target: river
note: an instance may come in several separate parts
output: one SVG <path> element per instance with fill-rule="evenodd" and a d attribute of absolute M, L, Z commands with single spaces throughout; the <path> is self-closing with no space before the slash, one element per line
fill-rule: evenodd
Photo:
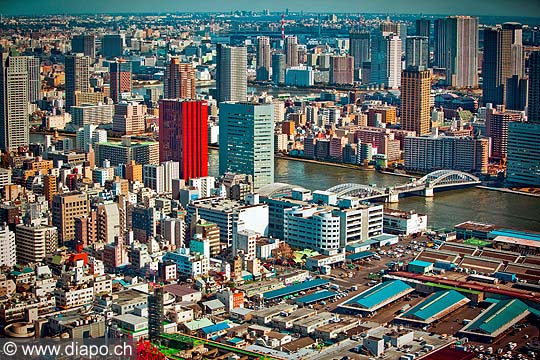
<path fill-rule="evenodd" d="M 431 227 L 436 229 L 443 228 L 452 229 L 456 224 L 469 220 L 477 222 L 496 224 L 502 226 L 526 230 L 540 231 L 540 198 L 475 188 L 451 190 L 436 193 L 432 199 L 418 196 L 412 196 L 401 198 L 399 203 L 386 205 L 392 208 L 404 210 L 413 210 L 428 215 L 428 222 Z M 407 182 L 408 178 L 378 173 L 374 171 L 365 171 L 319 164 L 275 158 L 275 181 L 297 185 L 313 190 L 325 190 L 333 186 L 344 183 L 375 184 L 380 188 Z M 218 150 L 210 150 L 209 159 L 210 176 L 218 176 Z"/>

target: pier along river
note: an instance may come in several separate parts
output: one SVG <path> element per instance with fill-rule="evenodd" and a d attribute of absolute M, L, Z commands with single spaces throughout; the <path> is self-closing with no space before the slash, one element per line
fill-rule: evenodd
<path fill-rule="evenodd" d="M 468 220 L 485 223 L 490 223 L 518 229 L 540 231 L 540 198 L 477 188 L 465 188 L 467 189 L 449 190 L 435 193 L 434 198 L 428 198 L 417 196 L 401 197 L 399 203 L 387 205 L 388 207 L 407 211 L 412 210 L 428 215 L 428 224 L 435 229 L 444 228 L 451 229 L 454 225 Z M 325 190 L 333 186 L 344 183 L 375 184 L 379 187 L 386 187 L 404 183 L 410 180 L 405 177 L 384 174 L 374 171 L 367 171 L 338 167 L 330 165 L 275 158 L 275 182 L 287 183 L 304 187 L 311 190 Z M 211 176 L 218 176 L 218 150 L 209 150 L 209 168 Z"/>

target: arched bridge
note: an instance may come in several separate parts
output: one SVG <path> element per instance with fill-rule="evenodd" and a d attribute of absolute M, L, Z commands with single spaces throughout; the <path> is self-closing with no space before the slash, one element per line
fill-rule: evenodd
<path fill-rule="evenodd" d="M 468 173 L 455 170 L 436 170 L 419 179 L 415 179 L 405 184 L 389 187 L 384 189 L 373 186 L 351 183 L 341 184 L 330 188 L 326 191 L 336 193 L 338 197 L 353 196 L 365 200 L 387 197 L 389 202 L 397 202 L 400 196 L 410 193 L 417 193 L 429 197 L 433 196 L 434 190 L 437 189 L 455 188 L 480 184 L 480 179 Z"/>
<path fill-rule="evenodd" d="M 370 199 L 378 197 L 386 196 L 386 190 L 367 185 L 351 183 L 345 183 L 347 184 L 342 184 L 332 187 L 326 191 L 334 193 L 339 197 L 352 196 L 357 197 L 363 199 Z"/>
<path fill-rule="evenodd" d="M 290 195 L 293 189 L 303 189 L 303 187 L 295 185 L 284 183 L 271 183 L 263 186 L 259 188 L 258 193 L 262 196 L 269 197 L 280 194 L 285 194 Z"/>

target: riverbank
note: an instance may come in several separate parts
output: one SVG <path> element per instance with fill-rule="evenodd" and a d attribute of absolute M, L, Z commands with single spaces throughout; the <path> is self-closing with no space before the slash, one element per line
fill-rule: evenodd
<path fill-rule="evenodd" d="M 297 161 L 315 164 L 322 165 L 344 168 L 363 171 L 375 171 L 374 167 L 372 168 L 351 164 L 322 161 L 297 157 L 290 156 L 284 155 L 279 155 L 274 157 L 287 160 Z"/>
<path fill-rule="evenodd" d="M 477 188 L 486 190 L 495 191 L 501 192 L 514 194 L 532 197 L 540 198 L 540 194 L 536 194 L 518 191 L 505 188 L 499 188 L 486 186 L 478 185 Z"/>

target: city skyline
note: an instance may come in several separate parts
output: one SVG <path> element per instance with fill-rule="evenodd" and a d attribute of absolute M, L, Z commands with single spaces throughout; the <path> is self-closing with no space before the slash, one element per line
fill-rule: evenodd
<path fill-rule="evenodd" d="M 140 0 L 131 1 L 128 7 L 120 3 L 116 4 L 105 0 L 95 0 L 90 5 L 67 1 L 60 2 L 49 0 L 30 0 L 23 3 L 2 1 L 2 15 L 45 15 L 68 14 L 112 13 L 200 12 L 261 11 L 267 9 L 272 12 L 289 10 L 295 12 L 304 11 L 309 8 L 309 12 L 395 14 L 465 14 L 479 16 L 513 16 L 538 18 L 540 14 L 540 2 L 533 2 L 526 0 L 513 0 L 512 7 L 508 7 L 508 0 L 495 0 L 490 2 L 489 7 L 483 2 L 476 3 L 463 0 L 458 0 L 443 4 L 426 0 L 402 1 L 396 2 L 389 0 L 384 0 L 373 3 L 365 0 L 342 0 L 335 4 L 320 0 L 310 1 L 303 0 L 292 3 L 284 0 L 277 0 L 266 6 L 260 6 L 254 7 L 252 2 L 245 0 L 238 0 L 230 1 L 225 4 L 218 2 L 183 2 L 180 6 L 175 0 L 157 0 L 151 3 Z"/>

